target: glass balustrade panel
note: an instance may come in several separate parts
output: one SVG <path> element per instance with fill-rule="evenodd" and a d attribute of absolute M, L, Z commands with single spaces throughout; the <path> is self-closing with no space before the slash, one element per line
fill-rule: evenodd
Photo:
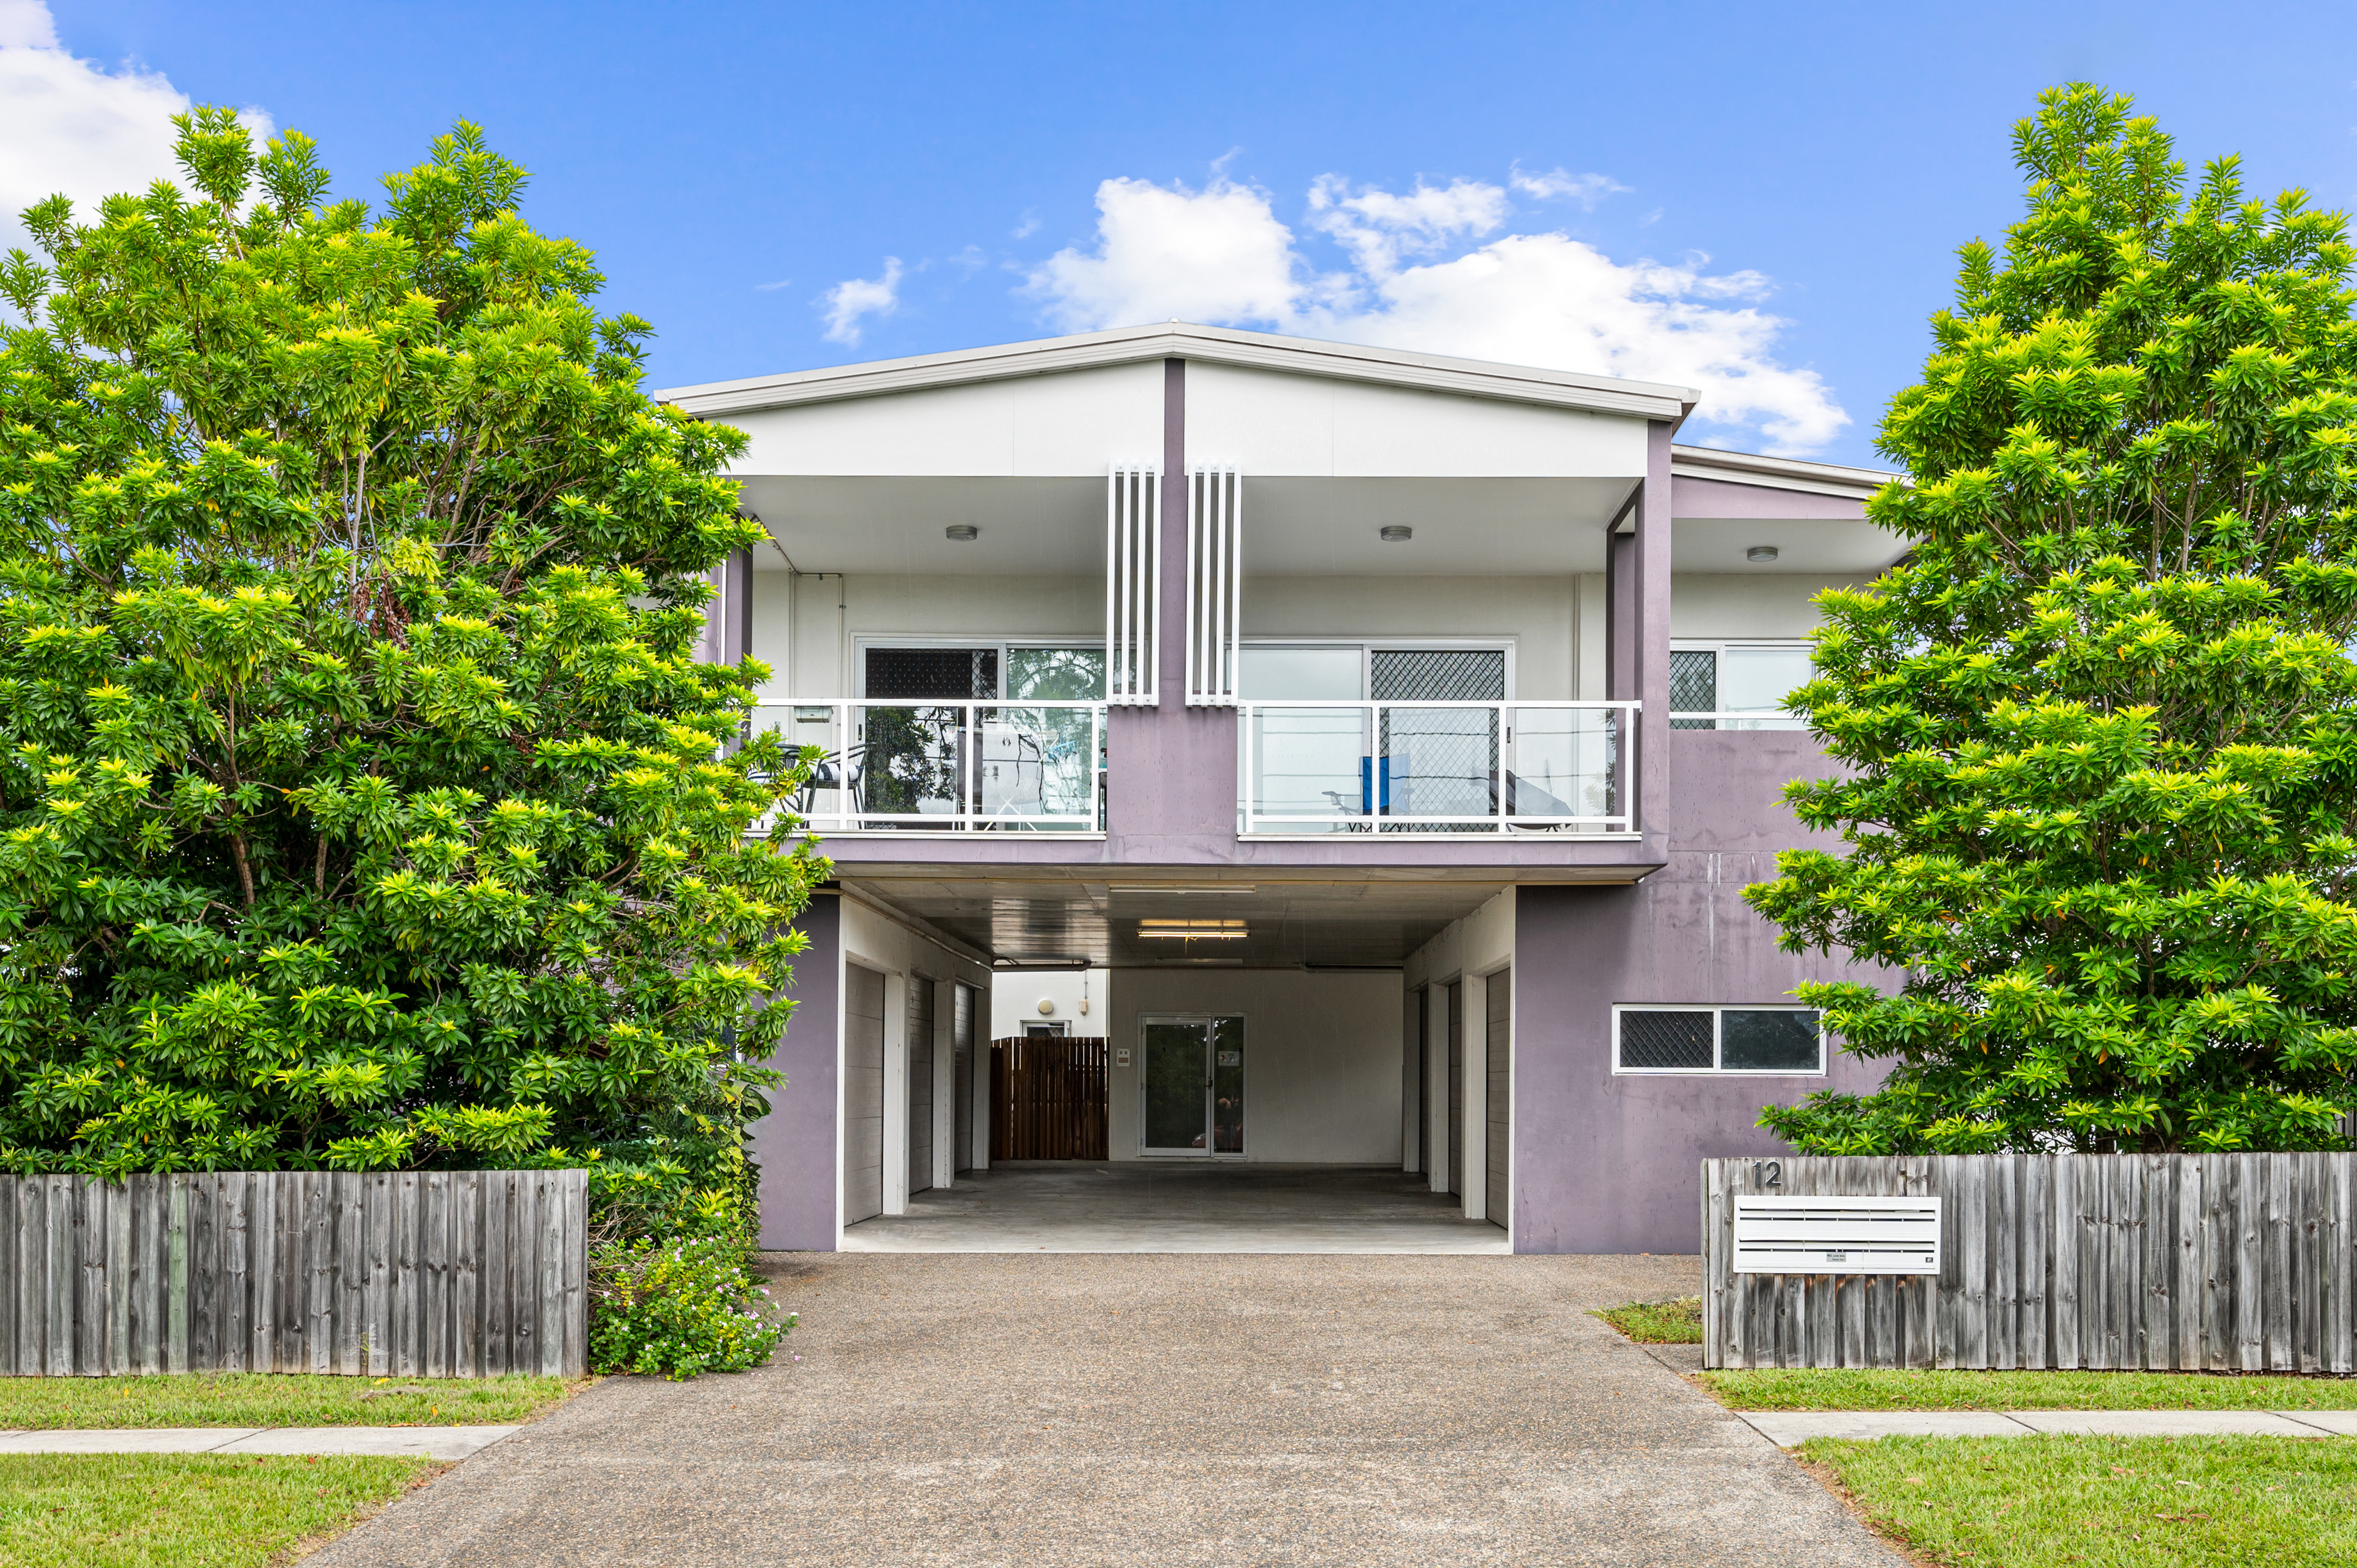
<path fill-rule="evenodd" d="M 1387 706 L 1379 711 L 1383 731 L 1375 809 L 1384 817 L 1383 832 L 1406 833 L 1480 831 L 1495 826 L 1500 746 L 1499 713 L 1496 709 Z"/>
<path fill-rule="evenodd" d="M 1257 831 L 1287 833 L 1363 831 L 1371 819 L 1367 711 L 1357 708 L 1287 708 L 1272 711 L 1254 710 L 1251 721 L 1251 800 Z"/>
<path fill-rule="evenodd" d="M 862 704 L 857 707 L 859 740 L 850 762 L 852 789 L 861 828 L 877 830 L 924 830 L 924 818 L 959 815 L 965 785 L 964 768 L 967 731 L 964 710 L 956 707 Z"/>
<path fill-rule="evenodd" d="M 1008 705 L 979 710 L 977 724 L 979 812 L 988 826 L 1021 831 L 1084 832 L 1096 828 L 1097 772 L 1103 736 L 1093 710 Z"/>
<path fill-rule="evenodd" d="M 1616 710 L 1518 707 L 1512 710 L 1512 744 L 1505 793 L 1510 819 L 1522 827 L 1593 832 L 1611 830 L 1620 824 L 1591 820 L 1574 822 L 1569 819 L 1608 819 L 1620 815 L 1618 768 L 1620 715 Z"/>

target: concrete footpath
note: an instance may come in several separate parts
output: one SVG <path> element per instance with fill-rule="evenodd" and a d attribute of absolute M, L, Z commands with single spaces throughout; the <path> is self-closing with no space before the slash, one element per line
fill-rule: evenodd
<path fill-rule="evenodd" d="M 1960 1436 L 2018 1436 L 2042 1434 L 2120 1436 L 2267 1435 L 2310 1438 L 2357 1435 L 2357 1411 L 2242 1411 L 1785 1412 L 1738 1412 L 1737 1416 L 1780 1447 L 1792 1447 L 1814 1438 L 1869 1439 L 1906 1435 Z"/>
<path fill-rule="evenodd" d="M 514 1424 L 439 1426 L 274 1428 L 146 1428 L 0 1430 L 0 1454 L 215 1453 L 245 1455 L 409 1455 L 452 1461 L 467 1458 L 519 1430 Z"/>
<path fill-rule="evenodd" d="M 609 1379 L 399 1501 L 307 1560 L 311 1568 L 617 1568 L 791 1564 L 1077 1568 L 1188 1563 L 1437 1568 L 1469 1564 L 1893 1568 L 1899 1560 L 1775 1446 L 1585 1309 L 1692 1290 L 1694 1259 L 1365 1255 L 841 1253 L 771 1257 L 775 1295 L 803 1322 L 768 1369 L 684 1382 Z"/>

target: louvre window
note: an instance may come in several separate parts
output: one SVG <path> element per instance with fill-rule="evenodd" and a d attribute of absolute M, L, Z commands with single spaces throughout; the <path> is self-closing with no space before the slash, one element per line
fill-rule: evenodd
<path fill-rule="evenodd" d="M 1616 1072 L 1818 1074 L 1824 1072 L 1824 1050 L 1819 1015 L 1815 1010 L 1788 1007 L 1667 1007 L 1621 1006 L 1613 1010 Z"/>

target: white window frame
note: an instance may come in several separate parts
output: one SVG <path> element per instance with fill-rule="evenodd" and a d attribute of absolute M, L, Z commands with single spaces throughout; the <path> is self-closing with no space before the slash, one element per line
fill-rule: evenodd
<path fill-rule="evenodd" d="M 1730 650 L 1752 649 L 1810 650 L 1813 645 L 1809 638 L 1734 637 L 1718 639 L 1672 639 L 1671 652 L 1709 651 L 1718 660 L 1715 687 L 1723 680 L 1726 658 Z M 1735 713 L 1718 709 L 1706 714 L 1673 709 L 1669 716 L 1673 728 L 1683 719 L 1712 719 L 1714 729 L 1769 729 L 1788 731 L 1806 728 L 1803 721 L 1781 710 L 1775 713 Z"/>
<path fill-rule="evenodd" d="M 1039 648 L 1106 650 L 1104 638 L 1080 635 L 1071 637 L 990 634 L 963 637 L 931 634 L 902 636 L 863 632 L 854 639 L 853 683 L 856 689 L 843 699 L 862 703 L 883 703 L 888 699 L 869 699 L 858 694 L 866 690 L 866 659 L 872 649 L 973 649 L 995 650 L 998 660 L 997 691 L 985 697 L 958 700 L 999 703 L 1020 706 L 1021 700 L 1005 696 L 1009 655 L 1012 650 Z M 920 703 L 920 699 L 889 700 Z"/>
<path fill-rule="evenodd" d="M 1363 701 L 1372 685 L 1372 657 L 1376 652 L 1459 651 L 1501 651 L 1503 657 L 1503 702 L 1516 702 L 1517 639 L 1512 637 L 1466 638 L 1392 638 L 1361 635 L 1266 635 L 1243 638 L 1242 650 L 1355 650 L 1359 656 L 1359 699 Z M 1290 699 L 1265 699 L 1244 696 L 1243 702 L 1294 702 Z M 1241 660 L 1239 657 L 1239 684 L 1241 688 Z"/>
<path fill-rule="evenodd" d="M 1611 1034 L 1612 1073 L 1616 1076 L 1684 1076 L 1726 1078 L 1821 1078 L 1826 1076 L 1827 1050 L 1822 1009 L 1796 1004 L 1690 1004 L 1637 1003 L 1612 1005 Z M 1724 1054 L 1724 1014 L 1727 1011 L 1817 1013 L 1817 1065 L 1812 1069 L 1732 1069 L 1720 1066 Z M 1713 1015 L 1713 1065 L 1707 1068 L 1633 1068 L 1621 1065 L 1621 1017 L 1628 1012 L 1652 1013 L 1669 1012 L 1707 1013 Z"/>
<path fill-rule="evenodd" d="M 1253 1094 L 1251 1083 L 1254 1058 L 1251 1042 L 1254 1036 L 1249 1010 L 1240 1008 L 1232 1011 L 1197 1013 L 1157 1012 L 1140 1014 L 1135 1021 L 1136 1156 L 1143 1160 L 1243 1163 L 1248 1159 L 1251 1141 Z M 1237 1020 L 1244 1029 L 1243 1060 L 1241 1064 L 1246 1109 L 1245 1150 L 1221 1153 L 1208 1146 L 1201 1152 L 1179 1149 L 1150 1148 L 1146 1143 L 1148 1074 L 1146 1028 L 1152 1024 L 1214 1024 L 1230 1017 Z M 1207 1124 L 1206 1140 L 1215 1140 L 1215 1132 Z M 1217 1071 L 1216 1061 L 1210 1064 Z"/>

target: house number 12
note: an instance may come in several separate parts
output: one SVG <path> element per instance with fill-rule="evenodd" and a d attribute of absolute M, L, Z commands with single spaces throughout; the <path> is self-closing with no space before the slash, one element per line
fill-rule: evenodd
<path fill-rule="evenodd" d="M 1766 1187 L 1781 1187 L 1781 1161 L 1755 1161 L 1752 1167 L 1756 1185 Z"/>

